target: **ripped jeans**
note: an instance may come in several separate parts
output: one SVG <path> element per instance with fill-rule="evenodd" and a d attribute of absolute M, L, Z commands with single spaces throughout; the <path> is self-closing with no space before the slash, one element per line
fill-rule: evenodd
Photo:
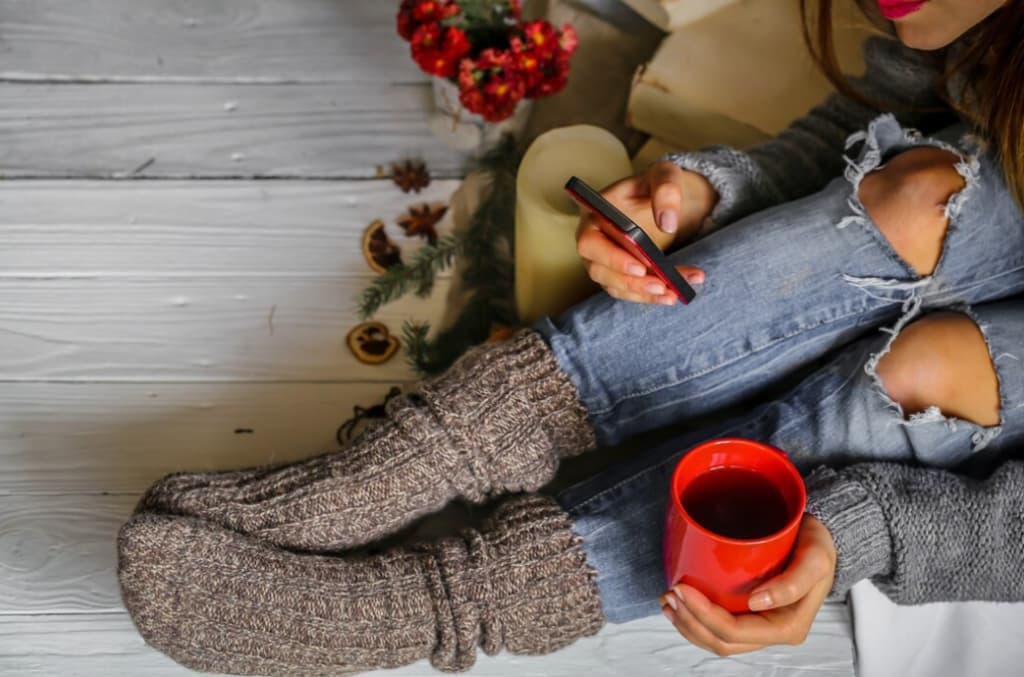
<path fill-rule="evenodd" d="M 659 613 L 658 597 L 664 590 L 660 546 L 670 473 L 679 457 L 701 440 L 728 435 L 760 439 L 786 450 L 803 473 L 821 464 L 837 465 L 860 460 L 899 460 L 946 468 L 995 453 L 1024 439 L 1024 301 L 1011 298 L 1024 291 L 1024 219 L 1006 188 L 999 167 L 990 154 L 974 146 L 960 125 L 929 138 L 901 129 L 892 116 L 884 116 L 850 140 L 864 144 L 846 172 L 816 194 L 751 215 L 672 254 L 673 263 L 699 265 L 708 276 L 691 305 L 659 306 L 620 302 L 600 293 L 556 319 L 542 319 L 536 326 L 579 391 L 601 445 L 612 445 L 644 432 L 753 400 L 799 369 L 829 355 L 833 358 L 780 399 L 760 405 L 735 420 L 677 437 L 560 494 L 558 500 L 572 516 L 598 580 L 606 617 L 613 623 Z M 940 309 L 969 313 L 981 327 L 998 375 L 1001 406 L 999 426 L 988 427 L 945 417 L 936 408 L 908 418 L 881 388 L 874 369 L 900 330 L 919 316 Z M 922 146 L 936 146 L 957 154 L 956 168 L 966 185 L 945 204 L 949 221 L 939 261 L 932 274 L 918 277 L 873 223 L 857 194 L 862 177 L 899 152 Z"/>

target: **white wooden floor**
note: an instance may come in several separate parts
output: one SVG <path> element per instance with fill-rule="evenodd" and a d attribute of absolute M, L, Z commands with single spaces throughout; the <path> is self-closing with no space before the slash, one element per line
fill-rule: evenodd
<path fill-rule="evenodd" d="M 357 403 L 372 404 L 394 383 L 412 379 L 400 358 L 373 368 L 354 361 L 343 342 L 354 323 L 353 298 L 372 276 L 359 251 L 360 232 L 374 217 L 392 222 L 412 202 L 447 199 L 461 171 L 461 160 L 432 139 L 428 130 L 429 90 L 393 29 L 395 2 L 378 0 L 0 0 L 0 593 L 0 675 L 181 675 L 187 672 L 142 644 L 120 604 L 114 574 L 114 535 L 141 490 L 163 473 L 183 468 L 218 468 L 295 458 L 332 448 L 335 429 Z M 475 670 L 481 675 L 758 674 L 851 674 L 848 620 L 843 607 L 827 607 L 807 644 L 725 661 L 689 647 L 660 617 L 610 630 L 555 657 L 484 659 Z M 376 167 L 409 154 L 424 157 L 438 178 L 422 196 L 407 196 L 376 176 Z M 431 301 L 404 300 L 386 308 L 380 317 L 397 331 L 405 318 L 437 320 L 446 287 L 443 283 Z M 394 674 L 429 674 L 420 664 Z"/>

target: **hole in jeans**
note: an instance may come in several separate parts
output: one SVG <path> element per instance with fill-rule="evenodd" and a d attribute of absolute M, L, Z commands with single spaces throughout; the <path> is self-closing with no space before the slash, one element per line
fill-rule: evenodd
<path fill-rule="evenodd" d="M 965 180 L 955 167 L 962 159 L 954 153 L 938 147 L 919 147 L 896 154 L 884 166 L 865 175 L 858 188 L 858 197 L 866 212 L 896 253 L 921 276 L 931 275 L 938 263 L 949 222 L 945 206 L 954 195 L 965 188 Z"/>
<path fill-rule="evenodd" d="M 952 417 L 984 426 L 997 426 L 1000 421 L 1000 399 L 998 379 L 983 332 L 970 317 L 961 313 L 943 312 L 926 316 L 907 325 L 892 341 L 887 352 L 878 360 L 876 373 L 884 392 L 912 421 L 916 418 L 934 419 L 936 415 Z"/>

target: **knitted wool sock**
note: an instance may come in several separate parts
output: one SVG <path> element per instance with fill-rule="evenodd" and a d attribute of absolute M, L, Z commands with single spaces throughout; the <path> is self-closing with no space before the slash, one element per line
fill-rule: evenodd
<path fill-rule="evenodd" d="M 328 550 L 355 547 L 391 534 L 420 516 L 434 512 L 457 496 L 481 503 L 500 493 L 537 490 L 552 478 L 561 459 L 594 447 L 594 435 L 575 389 L 538 333 L 524 330 L 505 343 L 482 345 L 463 356 L 445 374 L 422 383 L 419 394 L 397 397 L 387 402 L 387 417 L 343 450 L 289 465 L 229 472 L 170 475 L 151 487 L 139 504 L 138 510 L 200 517 L 282 546 L 312 550 Z"/>
<path fill-rule="evenodd" d="M 119 536 L 119 575 L 124 603 L 145 641 L 177 661 L 196 670 L 228 673 L 295 676 L 341 674 L 401 666 L 426 658 L 439 670 L 465 670 L 474 664 L 477 646 L 492 656 L 504 648 L 515 654 L 546 654 L 597 632 L 604 623 L 593 570 L 588 566 L 567 514 L 550 498 L 530 494 L 506 501 L 480 531 L 466 530 L 458 537 L 364 557 L 297 554 L 194 518 L 141 513 L 123 527 Z"/>

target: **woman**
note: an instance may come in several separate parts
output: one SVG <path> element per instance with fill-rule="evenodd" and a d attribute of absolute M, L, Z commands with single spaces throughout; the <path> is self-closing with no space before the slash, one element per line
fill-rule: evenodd
<path fill-rule="evenodd" d="M 394 667 L 425 658 L 445 671 L 471 667 L 477 650 L 544 654 L 595 632 L 606 622 L 620 622 L 662 611 L 691 642 L 722 655 L 802 640 L 826 595 L 842 596 L 855 581 L 870 577 L 897 602 L 1024 599 L 1024 466 L 1010 459 L 1024 432 L 1022 352 L 1024 265 L 1024 4 L 1021 0 L 879 1 L 865 10 L 887 17 L 902 43 L 875 37 L 866 44 L 867 75 L 750 154 L 724 148 L 676 155 L 604 191 L 668 249 L 698 233 L 701 237 L 672 254 L 693 282 L 704 282 L 697 300 L 683 310 L 650 275 L 584 218 L 577 241 L 592 277 L 608 291 L 501 344 L 476 349 L 415 394 L 388 402 L 388 419 L 343 451 L 279 468 L 171 475 L 150 488 L 119 538 L 123 601 L 148 642 L 191 668 L 221 672 L 295 675 Z M 809 504 L 790 567 L 750 595 L 751 613 L 731 615 L 688 586 L 662 591 L 660 539 L 669 472 L 682 451 L 703 439 L 726 435 L 750 436 L 784 448 L 807 476 Z M 337 551 L 372 543 L 457 497 L 479 503 L 507 492 L 534 492 L 551 478 L 562 458 L 752 399 L 823 358 L 827 360 L 788 393 L 727 423 L 676 438 L 553 498 L 531 493 L 503 501 L 483 528 L 441 540 L 363 557 Z M 830 71 L 829 1 L 820 1 L 817 53 Z M 966 466 L 986 479 L 951 473 Z M 892 323 L 888 337 L 871 330 Z"/>

